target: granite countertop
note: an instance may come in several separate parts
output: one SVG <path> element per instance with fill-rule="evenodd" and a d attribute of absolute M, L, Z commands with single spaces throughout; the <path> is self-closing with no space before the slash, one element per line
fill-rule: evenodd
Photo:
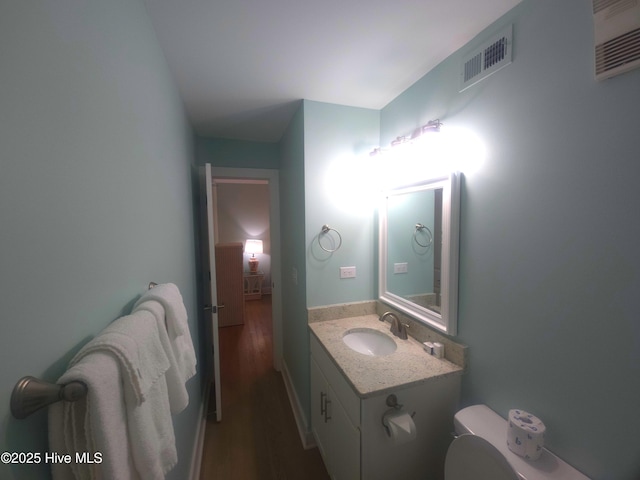
<path fill-rule="evenodd" d="M 309 328 L 333 360 L 360 397 L 365 398 L 389 389 L 420 383 L 450 375 L 461 375 L 464 369 L 444 359 L 439 359 L 426 353 L 419 342 L 410 337 L 405 341 L 390 334 L 390 323 L 380 322 L 377 315 L 364 315 L 354 317 L 310 323 Z M 387 334 L 397 343 L 397 350 L 391 354 L 382 356 L 369 356 L 354 351 L 343 342 L 342 338 L 347 331 L 359 328 L 370 328 Z"/>

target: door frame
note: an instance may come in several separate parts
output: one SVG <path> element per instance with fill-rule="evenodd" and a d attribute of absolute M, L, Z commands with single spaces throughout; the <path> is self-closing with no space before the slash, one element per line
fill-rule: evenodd
<path fill-rule="evenodd" d="M 281 372 L 283 350 L 282 333 L 281 256 L 279 191 L 279 170 L 268 169 L 219 167 L 211 166 L 211 177 L 207 180 L 212 184 L 214 178 L 268 180 L 269 198 L 271 257 L 272 326 L 273 336 L 273 366 L 276 371 Z"/>

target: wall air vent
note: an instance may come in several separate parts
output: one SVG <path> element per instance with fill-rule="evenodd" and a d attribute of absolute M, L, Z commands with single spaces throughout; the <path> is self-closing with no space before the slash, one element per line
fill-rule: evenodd
<path fill-rule="evenodd" d="M 460 74 L 460 92 L 468 88 L 511 63 L 512 57 L 512 25 L 509 25 L 506 29 L 496 35 L 479 47 L 472 51 L 463 58 Z"/>
<path fill-rule="evenodd" d="M 593 0 L 595 55 L 595 74 L 597 81 L 612 77 L 631 70 L 640 67 L 640 0 Z"/>

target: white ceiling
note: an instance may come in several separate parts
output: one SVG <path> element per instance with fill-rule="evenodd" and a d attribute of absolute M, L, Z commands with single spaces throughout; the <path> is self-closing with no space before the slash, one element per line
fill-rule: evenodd
<path fill-rule="evenodd" d="M 381 109 L 440 62 L 517 4 L 521 0 L 315 0 L 145 0 L 145 4 L 194 128 L 200 136 L 274 142 L 280 139 L 301 99 L 376 109 Z"/>

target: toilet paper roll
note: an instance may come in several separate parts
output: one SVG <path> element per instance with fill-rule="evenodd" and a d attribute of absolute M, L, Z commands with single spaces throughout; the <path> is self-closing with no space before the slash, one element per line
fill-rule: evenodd
<path fill-rule="evenodd" d="M 507 436 L 507 444 L 509 449 L 514 453 L 527 459 L 536 460 L 540 457 L 544 444 L 544 439 L 546 428 L 544 424 L 540 419 L 525 411 L 517 409 L 509 410 Z"/>
<path fill-rule="evenodd" d="M 386 428 L 387 432 L 394 444 L 402 444 L 414 440 L 416 437 L 416 426 L 411 416 L 407 413 L 396 411 L 388 411 L 383 417 L 383 424 Z"/>

